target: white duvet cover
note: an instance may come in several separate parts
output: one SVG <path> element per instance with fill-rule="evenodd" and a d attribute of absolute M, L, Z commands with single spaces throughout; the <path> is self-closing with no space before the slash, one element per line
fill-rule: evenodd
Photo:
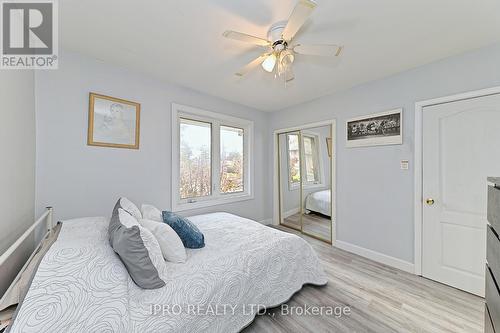
<path fill-rule="evenodd" d="M 331 216 L 331 190 L 327 189 L 329 190 L 324 190 L 311 193 L 306 197 L 306 210 L 317 212 L 327 216 Z"/>
<path fill-rule="evenodd" d="M 108 220 L 104 218 L 86 218 L 63 222 L 59 237 L 44 257 L 11 327 L 12 332 L 238 332 L 252 321 L 259 307 L 272 307 L 285 302 L 305 284 L 324 285 L 327 279 L 311 246 L 298 236 L 272 229 L 253 221 L 225 213 L 213 213 L 189 218 L 205 235 L 205 249 L 187 250 L 187 263 L 167 263 L 166 268 L 160 275 L 167 285 L 154 291 L 141 289 L 134 284 L 122 263 L 109 245 L 107 233 Z"/>

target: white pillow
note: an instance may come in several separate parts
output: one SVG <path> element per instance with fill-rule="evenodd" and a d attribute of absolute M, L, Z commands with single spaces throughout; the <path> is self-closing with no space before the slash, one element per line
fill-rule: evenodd
<path fill-rule="evenodd" d="M 138 220 L 142 226 L 146 229 L 150 231 L 155 237 L 161 249 L 163 256 L 167 261 L 179 263 L 185 263 L 187 255 L 183 244 L 181 240 L 177 234 L 170 226 L 165 223 L 160 223 L 156 221 L 145 219 Z"/>
<path fill-rule="evenodd" d="M 119 208 L 118 211 L 119 215 L 119 219 L 122 224 L 127 228 L 130 228 L 134 226 L 138 226 L 140 225 L 137 219 L 125 210 L 126 209 Z"/>
<path fill-rule="evenodd" d="M 151 220 L 159 222 L 163 222 L 162 216 L 162 212 L 159 209 L 152 205 L 146 204 L 142 204 L 141 208 L 142 214 L 142 218 L 144 219 Z"/>
<path fill-rule="evenodd" d="M 160 279 L 166 274 L 166 270 L 165 261 L 163 257 L 161 248 L 158 241 L 154 235 L 146 228 L 138 225 L 140 233 L 140 237 L 141 237 L 144 245 L 148 251 L 149 256 L 151 261 L 155 267 L 158 272 Z"/>
<path fill-rule="evenodd" d="M 125 197 L 121 197 L 120 199 L 120 203 L 121 207 L 129 213 L 138 220 L 142 218 L 142 216 L 141 212 L 137 206 L 128 199 Z"/>

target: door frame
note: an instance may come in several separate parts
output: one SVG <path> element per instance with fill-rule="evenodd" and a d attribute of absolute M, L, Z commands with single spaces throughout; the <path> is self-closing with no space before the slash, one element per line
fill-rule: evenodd
<path fill-rule="evenodd" d="M 280 214 L 281 198 L 280 173 L 278 156 L 279 134 L 323 126 L 330 125 L 331 127 L 332 147 L 331 176 L 331 192 L 332 200 L 331 204 L 332 214 L 331 218 L 333 224 L 331 230 L 331 245 L 334 246 L 336 241 L 337 227 L 337 216 L 336 212 L 337 192 L 336 170 L 337 154 L 337 136 L 336 119 L 315 122 L 286 128 L 277 129 L 273 131 L 273 202 L 273 214 L 272 225 L 280 225 Z"/>
<path fill-rule="evenodd" d="M 422 275 L 422 264 L 423 236 L 422 232 L 423 224 L 423 140 L 423 111 L 425 107 L 465 100 L 493 95 L 500 94 L 500 86 L 472 91 L 421 101 L 415 102 L 415 132 L 414 163 L 415 167 L 414 180 L 414 269 L 416 275 Z"/>

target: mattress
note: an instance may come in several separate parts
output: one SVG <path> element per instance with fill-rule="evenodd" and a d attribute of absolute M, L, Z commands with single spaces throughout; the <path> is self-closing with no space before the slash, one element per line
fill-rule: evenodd
<path fill-rule="evenodd" d="M 331 191 L 329 188 L 328 190 L 324 190 L 311 193 L 307 195 L 306 199 L 305 208 L 310 211 L 320 213 L 327 216 L 331 216 Z"/>
<path fill-rule="evenodd" d="M 316 254 L 308 243 L 298 236 L 264 226 L 254 221 L 226 213 L 215 213 L 190 217 L 191 221 L 204 233 L 206 245 L 203 249 L 187 250 L 188 258 L 186 263 L 166 263 L 165 270 L 160 272 L 160 276 L 167 283 L 165 287 L 154 290 L 145 290 L 135 286 L 124 266 L 109 244 L 107 233 L 108 220 L 102 217 L 71 220 L 63 222 L 59 237 L 42 260 L 26 296 L 19 308 L 10 332 L 237 332 L 249 324 L 262 307 L 273 307 L 285 302 L 305 284 L 324 285 L 327 281 Z"/>

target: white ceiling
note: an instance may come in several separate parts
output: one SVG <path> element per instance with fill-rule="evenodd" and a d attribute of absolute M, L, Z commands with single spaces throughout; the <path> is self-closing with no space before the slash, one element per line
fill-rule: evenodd
<path fill-rule="evenodd" d="M 446 57 L 500 41 L 500 0 L 317 0 L 318 7 L 295 40 L 305 43 L 338 43 L 345 46 L 342 57 L 331 59 L 298 56 L 294 64 L 295 80 L 287 88 L 259 67 L 242 79 L 232 75 L 238 69 L 261 53 L 260 48 L 223 38 L 222 33 L 229 29 L 265 37 L 269 26 L 278 21 L 287 19 L 297 0 L 152 0 L 148 1 L 126 0 L 60 0 L 60 38 L 63 47 L 115 64 L 140 71 L 169 82 L 176 83 L 209 94 L 265 111 L 278 110 L 369 81 L 383 77 Z"/>

